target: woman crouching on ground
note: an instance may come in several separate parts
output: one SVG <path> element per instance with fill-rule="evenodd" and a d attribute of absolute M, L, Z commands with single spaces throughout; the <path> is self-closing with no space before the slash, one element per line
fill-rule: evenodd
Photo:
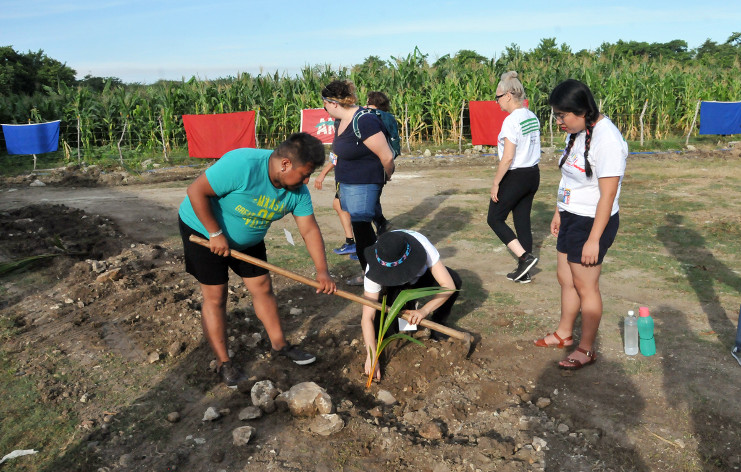
<path fill-rule="evenodd" d="M 440 254 L 427 237 L 415 231 L 409 230 L 394 230 L 382 234 L 374 245 L 365 250 L 365 257 L 368 262 L 364 280 L 364 297 L 376 302 L 385 294 L 387 298 L 385 303 L 390 307 L 403 290 L 438 286 L 448 290 L 431 297 L 425 304 L 415 308 L 416 301 L 411 301 L 404 307 L 409 316 L 409 324 L 416 324 L 425 319 L 444 325 L 458 296 L 462 283 L 460 276 L 453 270 L 445 266 L 440 259 Z M 380 313 L 372 307 L 363 306 L 361 323 L 363 338 L 367 351 L 365 366 L 366 375 L 370 374 L 374 357 L 380 318 Z M 398 331 L 398 324 L 392 323 L 387 332 L 386 337 Z M 437 340 L 447 339 L 448 335 L 432 332 L 431 338 Z M 377 363 L 373 377 L 380 381 L 381 376 L 380 367 Z"/>
<path fill-rule="evenodd" d="M 581 337 L 577 349 L 558 364 L 561 368 L 575 370 L 592 363 L 596 360 L 595 341 L 603 310 L 599 281 L 603 259 L 613 242 L 619 227 L 618 202 L 628 154 L 628 147 L 620 132 L 608 118 L 600 113 L 590 89 L 583 83 L 570 78 L 556 86 L 548 99 L 554 114 L 562 130 L 568 133 L 566 148 L 559 164 L 562 174 L 558 192 L 557 207 L 550 226 L 551 232 L 557 239 L 557 275 L 561 290 L 561 319 L 555 332 L 535 341 L 536 346 L 561 348 L 573 345 L 572 333 L 577 316 L 581 311 L 582 323 Z"/>

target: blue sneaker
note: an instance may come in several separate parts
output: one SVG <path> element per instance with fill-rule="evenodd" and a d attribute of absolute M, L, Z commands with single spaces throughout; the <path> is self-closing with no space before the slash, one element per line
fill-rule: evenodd
<path fill-rule="evenodd" d="M 350 254 L 349 257 L 350 260 L 357 260 L 355 261 L 359 260 L 359 259 L 356 253 L 352 253 L 354 254 Z"/>
<path fill-rule="evenodd" d="M 740 348 L 737 346 L 735 346 L 732 351 L 732 355 L 738 362 L 741 366 L 741 348 Z"/>
<path fill-rule="evenodd" d="M 356 244 L 354 243 L 346 243 L 341 246 L 341 247 L 334 249 L 333 250 L 334 253 L 340 255 L 351 254 L 356 252 Z"/>

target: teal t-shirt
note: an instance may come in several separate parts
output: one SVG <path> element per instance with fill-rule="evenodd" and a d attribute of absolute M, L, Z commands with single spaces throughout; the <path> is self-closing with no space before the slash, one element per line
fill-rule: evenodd
<path fill-rule="evenodd" d="M 206 178 L 217 196 L 210 199 L 213 214 L 227 238 L 231 248 L 242 249 L 261 243 L 272 222 L 280 219 L 288 213 L 298 216 L 306 216 L 314 214 L 310 194 L 305 184 L 297 191 L 275 188 L 270 181 L 268 171 L 268 160 L 273 151 L 248 148 L 242 148 L 228 152 L 205 172 Z M 179 208 L 179 215 L 183 222 L 196 231 L 205 235 L 209 233 L 197 217 L 187 196 Z"/>

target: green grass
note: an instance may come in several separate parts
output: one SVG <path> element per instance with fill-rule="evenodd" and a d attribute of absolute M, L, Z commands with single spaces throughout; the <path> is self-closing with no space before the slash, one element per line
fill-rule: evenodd
<path fill-rule="evenodd" d="M 39 454 L 16 459 L 7 467 L 17 467 L 12 470 L 35 470 L 36 466 L 46 463 L 56 456 L 68 445 L 76 439 L 75 426 L 80 422 L 73 411 L 62 404 L 57 405 L 46 403 L 40 398 L 34 378 L 29 375 L 17 376 L 18 369 L 7 354 L 0 350 L 0 398 L 4 399 L 0 404 L 0 450 L 4 454 L 16 449 L 37 449 Z"/>

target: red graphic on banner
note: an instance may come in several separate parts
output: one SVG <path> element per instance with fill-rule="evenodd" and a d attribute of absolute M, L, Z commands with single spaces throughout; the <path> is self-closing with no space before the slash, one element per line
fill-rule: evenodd
<path fill-rule="evenodd" d="M 248 147 L 256 148 L 255 121 L 255 111 L 204 115 L 183 115 L 183 123 L 185 128 L 188 145 L 189 156 L 199 158 L 219 158 L 229 151 L 240 148 Z"/>
<path fill-rule="evenodd" d="M 501 130 L 502 124 L 508 113 L 501 110 L 496 101 L 470 101 L 469 105 L 472 145 L 489 145 L 494 146 L 498 144 L 498 136 Z M 526 99 L 523 104 L 528 107 L 528 102 Z"/>
<path fill-rule="evenodd" d="M 317 109 L 303 109 L 301 112 L 301 123 L 300 130 L 309 134 L 319 139 L 326 144 L 332 144 L 335 132 L 334 120 L 322 107 Z"/>

